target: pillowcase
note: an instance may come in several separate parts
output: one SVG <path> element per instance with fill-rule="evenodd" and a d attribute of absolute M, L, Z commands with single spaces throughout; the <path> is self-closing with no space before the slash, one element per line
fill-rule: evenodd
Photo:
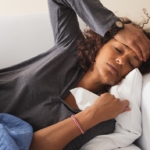
<path fill-rule="evenodd" d="M 116 127 L 114 133 L 106 135 L 101 135 L 96 137 L 87 143 L 83 146 L 82 146 L 81 150 L 106 150 L 115 149 L 121 147 L 126 147 L 133 143 L 141 134 L 141 117 L 140 106 L 141 98 L 142 80 L 142 76 L 138 69 L 135 69 L 127 75 L 122 81 L 119 85 L 114 86 L 110 89 L 110 93 L 114 95 L 121 100 L 125 100 L 125 99 L 129 100 L 130 104 L 129 106 L 131 109 L 131 111 L 122 113 L 117 117 L 116 118 Z M 70 91 L 74 95 L 77 104 L 81 110 L 85 109 L 87 107 L 91 106 L 98 97 L 99 96 L 89 91 L 82 88 L 76 88 Z"/>
<path fill-rule="evenodd" d="M 131 145 L 123 148 L 118 148 L 114 150 L 142 150 L 136 146 L 137 145 L 132 144 Z"/>
<path fill-rule="evenodd" d="M 141 136 L 136 142 L 139 147 L 143 150 L 150 150 L 150 144 L 149 140 L 150 136 L 150 73 L 143 76 L 143 81 L 142 96 L 141 104 L 142 120 L 142 127 L 143 131 Z"/>

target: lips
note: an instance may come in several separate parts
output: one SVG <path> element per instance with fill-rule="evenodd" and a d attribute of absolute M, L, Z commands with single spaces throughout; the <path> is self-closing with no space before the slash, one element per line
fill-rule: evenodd
<path fill-rule="evenodd" d="M 114 65 L 107 63 L 107 64 L 111 70 L 115 73 L 116 73 L 117 77 L 119 75 L 117 67 L 114 66 Z"/>

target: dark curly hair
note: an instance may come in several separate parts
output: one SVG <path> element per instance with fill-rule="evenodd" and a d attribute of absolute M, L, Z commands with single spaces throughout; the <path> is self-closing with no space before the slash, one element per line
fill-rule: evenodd
<path fill-rule="evenodd" d="M 100 48 L 112 38 L 110 37 L 103 37 L 96 33 L 90 29 L 85 29 L 83 33 L 84 38 L 78 42 L 79 45 L 77 53 L 79 61 L 79 66 L 86 72 L 92 65 L 95 61 L 95 58 Z M 143 62 L 139 69 L 142 74 L 146 74 L 146 73 L 150 72 L 150 58 L 145 62 Z M 136 26 L 137 26 L 136 24 L 132 23 L 129 19 L 125 18 L 121 18 L 124 23 L 131 23 Z M 148 38 L 150 39 L 150 33 L 143 30 L 143 31 Z"/>

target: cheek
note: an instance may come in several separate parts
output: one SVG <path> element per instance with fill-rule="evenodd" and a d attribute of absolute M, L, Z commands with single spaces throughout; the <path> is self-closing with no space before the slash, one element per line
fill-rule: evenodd
<path fill-rule="evenodd" d="M 107 65 L 103 65 L 101 68 L 100 66 L 98 70 L 99 74 L 103 80 L 103 83 L 109 85 L 113 86 L 114 85 L 118 84 L 122 78 L 115 75 L 111 73 L 107 67 Z"/>
<path fill-rule="evenodd" d="M 133 69 L 129 66 L 122 68 L 122 73 L 121 78 L 123 78 L 130 73 Z"/>
<path fill-rule="evenodd" d="M 121 75 L 119 76 L 117 81 L 115 82 L 119 82 L 117 84 L 123 80 L 133 69 L 132 69 L 126 68 L 128 69 L 121 69 L 123 70 Z"/>

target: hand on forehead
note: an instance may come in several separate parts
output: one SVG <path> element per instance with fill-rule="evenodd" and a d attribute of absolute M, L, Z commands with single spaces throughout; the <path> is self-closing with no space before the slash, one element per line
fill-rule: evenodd
<path fill-rule="evenodd" d="M 146 36 L 141 28 L 138 28 L 132 24 L 125 24 L 123 29 L 122 30 L 118 32 L 114 38 L 118 41 L 131 48 L 137 55 L 140 60 L 145 61 L 149 58 L 150 54 L 150 41 L 147 36 Z"/>

